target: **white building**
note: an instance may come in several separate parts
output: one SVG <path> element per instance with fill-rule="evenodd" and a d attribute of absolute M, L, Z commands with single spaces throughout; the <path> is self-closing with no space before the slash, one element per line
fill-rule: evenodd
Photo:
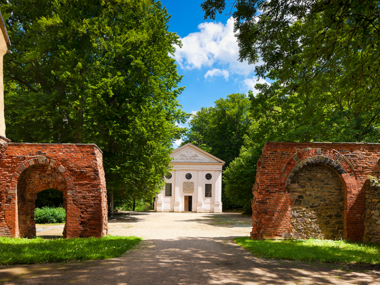
<path fill-rule="evenodd" d="M 222 168 L 225 162 L 195 146 L 189 143 L 173 151 L 170 155 L 173 159 L 171 163 L 173 168 L 170 174 L 165 179 L 166 184 L 161 193 L 156 197 L 155 208 L 156 212 L 166 212 L 170 211 L 179 212 L 211 212 L 218 213 L 222 212 L 222 204 L 221 200 L 222 190 Z"/>

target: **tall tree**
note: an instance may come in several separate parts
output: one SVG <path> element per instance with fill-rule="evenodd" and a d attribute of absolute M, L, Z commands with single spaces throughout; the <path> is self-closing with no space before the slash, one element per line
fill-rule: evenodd
<path fill-rule="evenodd" d="M 309 104 L 309 110 L 318 103 L 319 107 L 314 117 L 314 121 L 324 121 L 324 117 L 339 114 L 343 133 L 356 133 L 351 139 L 357 141 L 362 140 L 380 121 L 380 71 L 379 67 L 380 61 L 380 1 L 368 0 L 331 1 L 327 0 L 275 0 L 271 1 L 255 0 L 236 0 L 231 4 L 234 8 L 235 30 L 240 50 L 240 60 L 247 60 L 252 63 L 262 59 L 263 64 L 257 67 L 256 71 L 259 76 L 270 78 L 278 83 L 270 89 L 272 96 L 280 91 L 283 99 L 289 95 L 295 95 L 304 105 Z M 227 1 L 221 0 L 205 0 L 202 6 L 205 12 L 205 17 L 215 18 L 216 13 L 224 11 Z"/>
<path fill-rule="evenodd" d="M 45 0 L 0 0 L 2 10 L 13 45 L 5 61 L 6 103 L 7 135 L 15 141 L 66 143 L 64 142 L 95 143 L 104 151 L 104 160 L 108 189 L 138 193 L 140 197 L 152 198 L 159 189 L 169 166 L 172 141 L 180 136 L 182 130 L 174 125 L 187 117 L 180 109 L 177 98 L 183 89 L 178 87 L 181 77 L 177 72 L 175 62 L 171 56 L 175 50 L 174 45 L 180 45 L 179 38 L 176 34 L 168 31 L 169 16 L 159 1 L 147 0 L 112 0 L 108 1 L 66 0 L 53 1 Z"/>

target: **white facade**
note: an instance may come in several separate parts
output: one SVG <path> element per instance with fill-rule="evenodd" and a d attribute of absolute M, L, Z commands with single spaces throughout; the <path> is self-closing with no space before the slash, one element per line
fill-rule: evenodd
<path fill-rule="evenodd" d="M 170 155 L 173 159 L 171 163 L 172 167 L 171 176 L 165 178 L 166 184 L 161 193 L 157 195 L 155 202 L 155 210 L 158 212 L 185 212 L 187 211 L 204 213 L 211 212 L 218 213 L 222 212 L 222 168 L 225 162 L 189 143 L 177 149 Z"/>

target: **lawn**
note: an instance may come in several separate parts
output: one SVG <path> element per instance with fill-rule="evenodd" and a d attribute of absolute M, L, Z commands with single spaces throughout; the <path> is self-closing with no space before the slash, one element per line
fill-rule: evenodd
<path fill-rule="evenodd" d="M 261 257 L 277 259 L 283 259 L 303 261 L 314 262 L 339 263 L 364 264 L 380 264 L 380 244 L 355 243 L 339 240 L 340 241 L 308 239 L 310 240 L 254 240 L 249 237 L 243 237 L 241 238 L 234 238 L 235 242 L 248 250 L 256 256 Z"/>
<path fill-rule="evenodd" d="M 30 239 L 8 238 L 0 237 L 0 264 L 6 265 L 15 264 L 22 264 L 45 263 L 79 260 L 89 260 L 113 258 L 119 256 L 139 244 L 142 238 L 131 237 L 107 236 L 103 238 L 83 238 L 61 239 L 51 239 L 49 240 L 40 238 Z"/>

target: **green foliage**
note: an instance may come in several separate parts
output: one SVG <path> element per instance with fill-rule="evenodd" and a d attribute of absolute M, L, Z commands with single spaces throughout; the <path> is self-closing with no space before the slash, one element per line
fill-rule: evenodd
<path fill-rule="evenodd" d="M 136 207 L 135 211 L 140 212 L 146 212 L 152 210 L 152 203 L 146 202 L 144 202 L 137 206 Z"/>
<path fill-rule="evenodd" d="M 58 207 L 62 207 L 63 205 L 63 193 L 57 190 L 53 189 L 49 189 L 42 191 L 37 194 L 37 198 L 35 202 L 35 208 L 51 207 L 55 208 Z"/>
<path fill-rule="evenodd" d="M 220 99 L 215 102 L 215 107 L 201 108 L 192 118 L 189 123 L 190 129 L 185 135 L 183 144 L 190 142 L 200 147 L 226 162 L 225 168 L 237 156 L 244 141 L 244 137 L 247 132 L 249 127 L 252 122 L 249 115 L 249 101 L 245 94 L 229 94 L 226 99 Z"/>
<path fill-rule="evenodd" d="M 239 205 L 243 205 L 243 208 L 246 213 L 251 213 L 252 188 L 255 181 L 257 166 L 257 162 L 261 154 L 261 150 L 263 146 L 259 144 L 254 147 L 248 148 L 243 146 L 241 150 L 240 154 L 229 166 L 223 173 L 223 180 L 225 183 L 225 193 L 232 203 Z"/>
<path fill-rule="evenodd" d="M 240 60 L 247 60 L 251 63 L 256 62 L 261 59 L 263 63 L 256 70 L 258 75 L 280 81 L 287 94 L 296 92 L 306 97 L 310 92 L 331 93 L 335 102 L 345 99 L 351 102 L 350 106 L 354 111 L 359 100 L 363 100 L 362 104 L 370 107 L 372 102 L 376 102 L 379 90 L 378 86 L 379 78 L 379 50 L 380 34 L 378 30 L 380 23 L 380 2 L 376 0 L 329 1 L 311 0 L 302 1 L 280 0 L 265 1 L 261 0 L 238 0 L 233 2 L 234 11 L 232 15 L 235 20 L 235 30 L 239 44 Z M 205 12 L 205 17 L 215 18 L 216 13 L 222 13 L 226 5 L 226 0 L 205 0 L 202 6 Z"/>
<path fill-rule="evenodd" d="M 35 211 L 35 222 L 38 224 L 63 223 L 65 223 L 65 219 L 66 215 L 65 209 L 61 208 L 56 208 L 44 207 L 42 208 L 36 208 Z"/>
<path fill-rule="evenodd" d="M 253 254 L 258 257 L 304 261 L 315 262 L 340 263 L 380 264 L 380 244 L 356 243 L 340 240 L 336 241 L 330 240 L 318 240 L 314 239 L 302 240 L 254 240 L 249 237 L 245 237 L 243 238 L 234 238 L 235 242 L 248 250 Z"/>
<path fill-rule="evenodd" d="M 253 109 L 252 114 L 261 120 L 264 125 L 262 132 L 267 137 L 269 127 L 272 140 L 311 141 L 364 141 L 379 142 L 380 132 L 380 74 L 379 63 L 380 33 L 378 33 L 380 5 L 379 1 L 320 1 L 316 0 L 300 1 L 287 1 L 240 0 L 233 2 L 234 10 L 235 28 L 240 50 L 240 60 L 248 60 L 251 64 L 259 59 L 264 63 L 256 68 L 257 75 L 275 81 L 271 86 L 257 85 L 261 93 L 255 97 L 251 95 Z M 224 0 L 206 1 L 202 5 L 206 17 L 215 18 L 216 13 L 222 13 L 226 4 Z"/>
<path fill-rule="evenodd" d="M 142 212 L 149 211 L 153 209 L 152 202 L 147 201 L 143 200 L 135 200 L 135 211 Z M 119 210 L 128 211 L 133 211 L 133 200 L 129 199 L 121 200 L 118 199 L 116 205 L 115 203 L 115 208 Z"/>
<path fill-rule="evenodd" d="M 41 238 L 31 239 L 20 239 L 0 237 L 0 264 L 6 265 L 17 264 L 52 263 L 52 262 L 75 261 L 105 259 L 117 257 L 138 245 L 142 239 L 134 237 L 107 236 L 102 238 L 81 238 L 61 239 L 45 240 Z"/>
<path fill-rule="evenodd" d="M 95 143 L 102 149 L 108 190 L 123 193 L 128 197 L 152 199 L 159 190 L 169 166 L 173 140 L 179 138 L 183 130 L 176 126 L 176 122 L 184 122 L 187 116 L 180 108 L 177 98 L 184 88 L 177 87 L 182 77 L 177 73 L 175 61 L 171 56 L 175 51 L 175 45 L 180 45 L 179 37 L 168 30 L 169 15 L 159 1 L 141 0 L 114 0 L 108 1 L 96 0 L 54 1 L 18 0 L 12 1 L 0 0 L 2 11 L 12 43 L 11 53 L 4 57 L 6 67 L 5 72 L 6 90 L 5 94 L 7 133 L 12 140 L 21 142 L 72 143 Z"/>
<path fill-rule="evenodd" d="M 380 122 L 377 118 L 379 113 L 380 104 L 374 101 L 371 106 L 367 106 L 365 100 L 354 103 L 360 109 L 356 112 L 350 101 L 350 98 L 339 100 L 333 94 L 326 92 L 322 94 L 317 92 L 311 92 L 306 96 L 296 93 L 287 95 L 285 89 L 278 82 L 274 82 L 271 86 L 263 85 L 256 85 L 260 91 L 256 96 L 250 95 L 252 116 L 259 126 L 252 130 L 250 136 L 255 137 L 263 141 L 322 141 L 345 142 L 379 142 L 380 132 Z"/>

